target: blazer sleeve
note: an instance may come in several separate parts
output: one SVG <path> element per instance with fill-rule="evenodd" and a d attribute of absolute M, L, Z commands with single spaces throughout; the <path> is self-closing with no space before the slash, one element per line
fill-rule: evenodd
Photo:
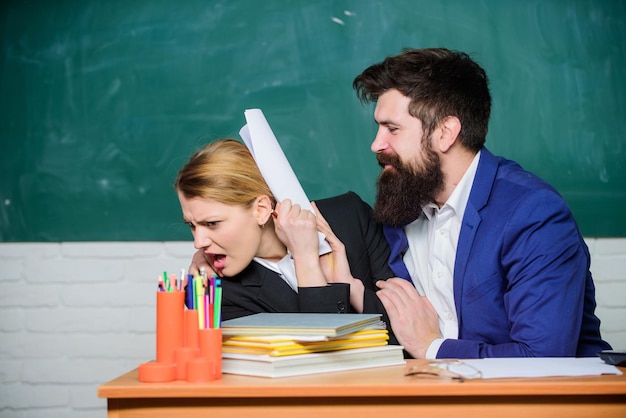
<path fill-rule="evenodd" d="M 357 209 L 356 211 L 361 232 L 361 238 L 365 247 L 365 251 L 368 267 L 369 269 L 367 288 L 377 290 L 374 284 L 379 280 L 384 280 L 395 276 L 388 264 L 390 249 L 386 239 L 383 234 L 382 225 L 376 222 L 372 215 L 372 210 L 370 206 L 354 193 L 349 193 L 354 199 L 354 205 Z"/>
<path fill-rule="evenodd" d="M 379 280 L 386 280 L 394 275 L 388 264 L 390 249 L 382 231 L 382 226 L 373 219 L 371 206 L 365 202 L 355 192 L 349 192 L 338 197 L 317 202 L 320 210 L 339 239 L 344 243 L 352 274 L 362 282 L 364 286 L 363 313 L 379 313 L 389 332 L 389 344 L 398 344 L 397 340 L 391 329 L 389 319 L 382 303 L 376 294 L 378 288 L 375 283 Z"/>
<path fill-rule="evenodd" d="M 334 283 L 321 287 L 298 287 L 298 297 L 300 312 L 321 313 L 350 313 L 350 288 L 349 284 L 343 283 Z"/>

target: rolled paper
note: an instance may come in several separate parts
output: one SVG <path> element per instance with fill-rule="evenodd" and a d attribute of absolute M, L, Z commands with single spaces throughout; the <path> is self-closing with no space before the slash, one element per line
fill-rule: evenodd
<path fill-rule="evenodd" d="M 257 109 L 249 109 L 244 112 L 247 123 L 241 129 L 239 133 L 252 155 L 275 198 L 280 201 L 288 198 L 294 203 L 305 209 L 315 213 L 312 206 L 283 151 L 261 110 Z M 330 246 L 322 233 L 318 233 L 319 239 L 319 255 L 331 252 Z"/>

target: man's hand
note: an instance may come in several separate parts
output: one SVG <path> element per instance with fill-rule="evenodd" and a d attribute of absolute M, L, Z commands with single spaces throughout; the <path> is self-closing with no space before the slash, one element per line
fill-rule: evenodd
<path fill-rule="evenodd" d="M 380 289 L 377 293 L 387 312 L 394 333 L 401 345 L 415 358 L 424 358 L 430 344 L 437 338 L 441 338 L 438 321 L 438 316 L 434 308 L 425 296 L 420 296 L 412 283 L 400 278 L 392 278 L 385 281 L 377 281 L 377 285 Z"/>

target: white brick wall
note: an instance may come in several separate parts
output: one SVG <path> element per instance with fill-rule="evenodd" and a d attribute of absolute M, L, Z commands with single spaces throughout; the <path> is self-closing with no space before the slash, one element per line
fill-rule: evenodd
<path fill-rule="evenodd" d="M 132 243 L 58 243 L 0 244 L 0 418 L 60 417 L 67 418 L 105 417 L 106 400 L 97 398 L 97 386 L 155 357 L 155 301 L 156 279 L 163 271 L 178 272 L 187 266 L 194 249 L 189 242 Z M 592 255 L 592 268 L 597 290 L 598 314 L 602 320 L 602 335 L 616 348 L 626 348 L 626 249 L 626 239 L 587 239 Z"/>
<path fill-rule="evenodd" d="M 615 349 L 626 349 L 626 304 L 626 238 L 618 239 L 586 239 L 592 256 L 591 270 L 593 274 L 596 288 L 597 314 L 602 321 L 601 328 L 603 338 L 609 342 Z"/>
<path fill-rule="evenodd" d="M 106 416 L 106 400 L 97 398 L 97 386 L 155 357 L 155 294 L 158 275 L 164 271 L 175 272 L 188 265 L 193 249 L 192 243 L 147 243 L 0 244 L 0 337 L 0 418 L 48 417 L 85 418 Z"/>

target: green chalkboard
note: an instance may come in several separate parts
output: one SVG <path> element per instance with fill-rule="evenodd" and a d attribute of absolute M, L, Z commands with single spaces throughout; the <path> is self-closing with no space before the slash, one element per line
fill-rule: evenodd
<path fill-rule="evenodd" d="M 371 106 L 361 106 L 351 88 L 352 79 L 367 66 L 407 47 L 441 46 L 468 52 L 488 70 L 495 104 L 487 143 L 491 151 L 516 160 L 554 185 L 570 204 L 586 237 L 626 236 L 626 140 L 626 1 L 520 0 L 378 0 L 221 0 L 66 0 L 3 1 L 0 10 L 0 242 L 111 241 L 162 241 L 191 239 L 183 224 L 172 183 L 181 164 L 202 145 L 219 137 L 237 137 L 246 108 L 262 108 L 311 200 L 352 190 L 372 204 L 378 168 L 369 147 L 375 132 Z"/>

